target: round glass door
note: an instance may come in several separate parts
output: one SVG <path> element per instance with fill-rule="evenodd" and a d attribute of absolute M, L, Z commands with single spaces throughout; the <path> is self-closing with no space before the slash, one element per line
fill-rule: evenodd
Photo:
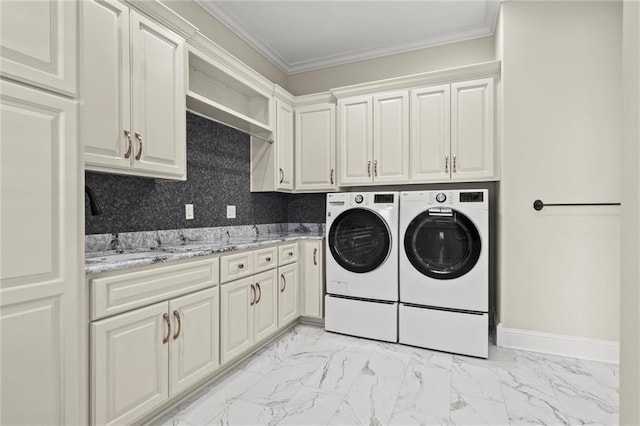
<path fill-rule="evenodd" d="M 390 232 L 384 220 L 378 215 L 372 211 L 360 208 L 355 208 L 346 211 L 337 216 L 330 228 L 328 239 L 330 252 L 338 264 L 346 270 L 357 273 L 366 273 L 374 270 L 384 263 L 389 254 L 391 246 Z"/>
<path fill-rule="evenodd" d="M 421 273 L 432 278 L 444 280 L 457 278 L 469 272 L 475 265 L 479 258 L 481 250 L 481 241 L 480 236 L 475 226 L 468 217 L 461 213 L 451 209 L 438 209 L 428 210 L 415 217 L 409 225 L 405 235 L 404 246 L 406 255 L 413 266 Z"/>

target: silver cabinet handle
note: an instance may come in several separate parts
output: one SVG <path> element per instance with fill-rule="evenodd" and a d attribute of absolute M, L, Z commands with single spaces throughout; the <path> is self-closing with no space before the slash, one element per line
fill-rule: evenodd
<path fill-rule="evenodd" d="M 129 130 L 124 130 L 124 133 L 128 140 L 128 149 L 124 155 L 125 160 L 126 159 L 129 159 L 132 151 L 132 141 L 131 134 Z"/>
<path fill-rule="evenodd" d="M 283 284 L 280 291 L 282 292 L 280 293 L 284 292 L 284 291 L 286 287 L 286 280 L 284 274 L 281 274 L 281 277 Z"/>
<path fill-rule="evenodd" d="M 313 255 L 313 261 L 314 265 L 317 265 L 317 253 L 318 249 L 316 248 L 314 248 Z"/>
<path fill-rule="evenodd" d="M 143 144 L 142 137 L 140 133 L 136 132 L 135 135 L 139 142 L 139 150 L 135 157 L 136 160 L 140 160 L 141 158 L 142 153 L 143 149 Z"/>
<path fill-rule="evenodd" d="M 331 169 L 330 172 L 330 184 L 334 185 L 334 169 Z"/>
<path fill-rule="evenodd" d="M 449 156 L 446 156 L 445 159 L 445 173 L 448 173 L 449 171 Z"/>
<path fill-rule="evenodd" d="M 250 303 L 250 306 L 253 306 L 256 302 L 256 290 L 254 285 L 252 283 L 250 287 L 251 288 L 252 294 L 252 299 Z"/>
<path fill-rule="evenodd" d="M 180 314 L 178 310 L 174 310 L 173 313 L 174 317 L 177 319 L 178 327 L 177 331 L 176 332 L 173 337 L 173 340 L 176 340 L 179 336 L 181 332 L 181 319 Z"/>
<path fill-rule="evenodd" d="M 285 176 L 284 172 L 282 168 L 279 168 L 280 176 L 280 180 L 279 182 L 280 184 L 283 183 Z"/>
<path fill-rule="evenodd" d="M 166 344 L 169 340 L 171 333 L 171 324 L 169 315 L 167 313 L 163 313 L 163 318 L 167 326 L 167 333 L 165 337 L 163 339 L 163 344 Z"/>
<path fill-rule="evenodd" d="M 378 173 L 378 162 L 376 159 L 374 162 L 374 176 L 377 177 Z"/>
<path fill-rule="evenodd" d="M 368 161 L 367 164 L 367 172 L 369 177 L 371 177 L 371 161 Z"/>
<path fill-rule="evenodd" d="M 453 172 L 456 173 L 457 171 L 456 163 L 457 163 L 456 161 L 457 159 L 455 154 L 453 157 Z"/>
<path fill-rule="evenodd" d="M 259 283 L 256 283 L 255 285 L 258 292 L 258 296 L 256 301 L 255 304 L 258 304 L 260 302 L 261 298 L 261 289 Z"/>

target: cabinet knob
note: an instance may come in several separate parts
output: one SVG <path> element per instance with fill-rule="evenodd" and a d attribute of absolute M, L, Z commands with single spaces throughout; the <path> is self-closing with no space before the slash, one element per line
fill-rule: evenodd
<path fill-rule="evenodd" d="M 268 262 L 272 261 L 271 260 L 271 257 L 267 257 L 266 260 Z"/>
<path fill-rule="evenodd" d="M 139 150 L 135 157 L 136 160 L 140 160 L 141 158 L 142 153 L 143 149 L 143 144 L 142 137 L 140 133 L 136 132 L 135 135 L 136 138 L 139 142 Z"/>
<path fill-rule="evenodd" d="M 241 269 L 245 268 L 244 267 L 244 264 L 240 263 L 242 264 L 238 264 L 238 268 Z"/>
<path fill-rule="evenodd" d="M 126 130 L 124 130 L 124 133 L 128 140 L 128 149 L 124 155 L 125 160 L 126 159 L 130 158 L 130 157 L 132 150 L 132 140 L 130 131 Z"/>
<path fill-rule="evenodd" d="M 293 256 L 294 253 L 293 252 L 289 252 L 288 254 L 289 256 Z"/>

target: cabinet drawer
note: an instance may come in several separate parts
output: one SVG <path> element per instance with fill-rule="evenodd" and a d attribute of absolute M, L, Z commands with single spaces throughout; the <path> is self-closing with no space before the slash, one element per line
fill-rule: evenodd
<path fill-rule="evenodd" d="M 279 253 L 278 264 L 279 266 L 291 263 L 296 262 L 298 257 L 298 244 L 296 243 L 289 244 L 278 246 Z"/>
<path fill-rule="evenodd" d="M 254 273 L 256 273 L 272 269 L 276 266 L 277 250 L 276 246 L 263 249 L 257 250 L 253 252 L 254 269 Z"/>
<path fill-rule="evenodd" d="M 221 270 L 220 280 L 222 283 L 230 281 L 253 274 L 253 252 L 249 251 L 243 253 L 221 256 L 220 261 L 220 272 Z"/>
<path fill-rule="evenodd" d="M 95 320 L 185 294 L 218 284 L 218 258 L 173 265 L 161 266 L 154 266 L 146 270 L 119 274 L 100 278 L 90 279 L 91 301 L 91 319 Z"/>

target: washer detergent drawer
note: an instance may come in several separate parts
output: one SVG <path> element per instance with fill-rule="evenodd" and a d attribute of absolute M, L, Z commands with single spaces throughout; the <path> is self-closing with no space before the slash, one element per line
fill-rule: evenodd
<path fill-rule="evenodd" d="M 488 358 L 488 313 L 477 314 L 431 309 L 400 304 L 399 311 L 399 342 L 404 344 L 443 351 L 485 358 Z"/>
<path fill-rule="evenodd" d="M 397 343 L 397 317 L 398 303 L 375 302 L 335 297 L 330 295 L 325 295 L 325 330 L 345 334 Z"/>

